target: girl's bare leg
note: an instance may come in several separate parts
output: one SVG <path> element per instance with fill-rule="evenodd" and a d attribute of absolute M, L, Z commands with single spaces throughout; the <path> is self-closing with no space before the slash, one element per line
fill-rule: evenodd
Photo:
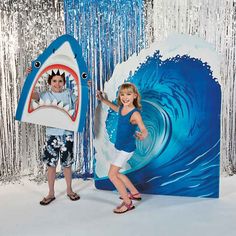
<path fill-rule="evenodd" d="M 118 173 L 118 178 L 123 182 L 126 187 L 130 192 L 132 194 L 136 194 L 136 197 L 141 197 L 139 196 L 141 195 L 136 193 L 140 193 L 139 192 L 132 183 L 127 176 L 124 175 L 120 173 Z"/>
<path fill-rule="evenodd" d="M 119 174 L 120 167 L 119 167 L 112 165 L 111 164 L 110 169 L 108 174 L 109 178 L 116 188 L 123 199 L 123 200 L 128 206 L 131 202 L 131 200 L 130 200 L 127 192 L 126 187 L 123 182 L 118 178 L 118 174 Z M 128 208 L 124 205 L 120 208 L 115 210 L 121 212 L 126 210 Z"/>

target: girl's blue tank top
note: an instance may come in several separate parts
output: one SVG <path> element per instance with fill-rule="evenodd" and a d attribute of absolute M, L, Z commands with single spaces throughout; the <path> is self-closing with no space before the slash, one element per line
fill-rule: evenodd
<path fill-rule="evenodd" d="M 122 116 L 121 111 L 123 107 L 122 105 L 119 109 L 118 116 L 118 121 L 116 138 L 115 147 L 116 149 L 125 151 L 126 152 L 133 152 L 136 148 L 136 144 L 135 132 L 137 128 L 137 125 L 131 124 L 130 119 L 133 113 L 137 111 L 139 112 L 140 111 L 136 108 L 135 108 L 125 115 L 123 115 Z"/>

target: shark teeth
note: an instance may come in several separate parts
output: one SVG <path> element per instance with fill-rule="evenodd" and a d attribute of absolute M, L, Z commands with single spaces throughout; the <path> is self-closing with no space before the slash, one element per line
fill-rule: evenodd
<path fill-rule="evenodd" d="M 45 105 L 50 105 L 51 103 L 51 102 L 48 98 L 45 102 Z"/>
<path fill-rule="evenodd" d="M 54 74 L 52 73 L 56 74 L 57 72 L 55 69 L 53 70 L 51 70 L 50 75 Z"/>
<path fill-rule="evenodd" d="M 74 109 L 70 110 L 70 108 L 69 104 L 64 105 L 62 101 L 58 102 L 55 98 L 52 102 L 48 99 L 45 101 L 42 99 L 40 99 L 39 102 L 37 102 L 34 100 L 32 100 L 31 105 L 34 111 L 35 110 L 43 106 L 49 106 L 61 109 L 62 110 L 63 110 L 72 117 L 73 116 L 75 111 Z"/>
<path fill-rule="evenodd" d="M 38 102 L 37 104 L 33 99 L 32 104 L 33 109 L 37 109 L 39 106 Z"/>
<path fill-rule="evenodd" d="M 72 116 L 73 116 L 74 112 L 74 110 L 70 110 L 68 113 Z"/>
<path fill-rule="evenodd" d="M 41 106 L 43 106 L 45 104 L 44 99 L 43 101 L 40 97 L 39 104 Z"/>
<path fill-rule="evenodd" d="M 65 107 L 63 108 L 65 111 L 69 111 L 69 105 L 65 105 L 67 106 L 63 106 Z"/>
<path fill-rule="evenodd" d="M 62 101 L 60 102 L 59 102 L 58 106 L 59 108 L 63 108 L 64 105 Z"/>
<path fill-rule="evenodd" d="M 58 102 L 57 101 L 55 98 L 52 102 L 52 105 L 56 106 Z"/>

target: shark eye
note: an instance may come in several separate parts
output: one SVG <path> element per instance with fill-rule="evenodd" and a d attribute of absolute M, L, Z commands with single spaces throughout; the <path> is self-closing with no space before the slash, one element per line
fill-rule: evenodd
<path fill-rule="evenodd" d="M 41 62 L 37 61 L 34 63 L 34 65 L 37 69 L 38 68 L 41 66 Z"/>
<path fill-rule="evenodd" d="M 82 74 L 82 78 L 85 79 L 87 78 L 87 75 L 84 71 Z"/>

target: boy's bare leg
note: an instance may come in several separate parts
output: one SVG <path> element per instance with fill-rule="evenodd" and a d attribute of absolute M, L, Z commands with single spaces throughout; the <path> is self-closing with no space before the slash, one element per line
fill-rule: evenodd
<path fill-rule="evenodd" d="M 48 174 L 47 172 L 48 179 L 49 193 L 47 197 L 45 198 L 50 198 L 54 197 L 55 191 L 54 192 L 54 187 L 56 175 L 56 167 L 48 167 Z"/>
<path fill-rule="evenodd" d="M 67 189 L 67 194 L 73 194 L 72 187 L 72 172 L 71 167 L 65 167 L 63 171 L 64 172 L 64 176 L 66 181 Z"/>
<path fill-rule="evenodd" d="M 69 200 L 76 201 L 80 199 L 80 196 L 72 190 L 72 171 L 71 167 L 65 167 L 64 170 L 64 174 L 66 182 L 67 188 L 67 196 L 71 199 Z"/>

